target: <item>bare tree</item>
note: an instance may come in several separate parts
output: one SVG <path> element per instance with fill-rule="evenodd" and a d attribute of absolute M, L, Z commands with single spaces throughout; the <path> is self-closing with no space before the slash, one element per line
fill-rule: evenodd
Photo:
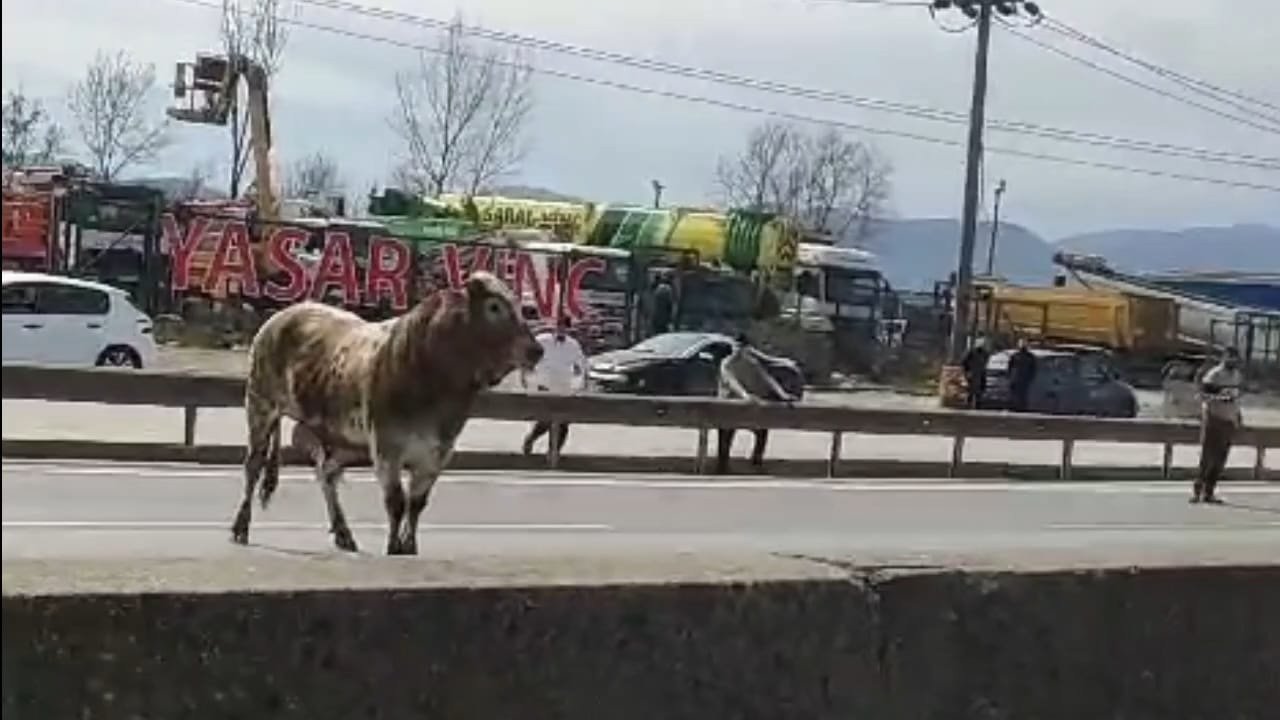
<path fill-rule="evenodd" d="M 788 214 L 810 230 L 842 236 L 853 226 L 857 239 L 864 239 L 870 229 L 872 220 L 882 214 L 889 199 L 892 167 L 874 149 L 829 127 L 812 136 L 789 124 L 769 122 L 754 129 L 749 136 L 744 151 L 735 158 L 722 158 L 717 166 L 716 182 L 725 201 L 732 206 Z"/>
<path fill-rule="evenodd" d="M 296 160 L 291 166 L 286 178 L 286 194 L 292 197 L 302 197 L 337 194 L 344 187 L 336 160 L 320 151 Z"/>
<path fill-rule="evenodd" d="M 395 177 L 413 189 L 436 194 L 457 189 L 470 194 L 515 168 L 524 157 L 523 130 L 532 108 L 531 68 L 517 54 L 507 55 L 497 51 L 479 52 L 467 42 L 461 17 L 456 15 L 434 53 L 422 52 L 416 69 L 396 75 L 397 105 L 390 122 L 404 143 L 405 151 Z"/>
<path fill-rule="evenodd" d="M 238 55 L 246 57 L 263 68 L 269 84 L 280 68 L 282 57 L 288 38 L 286 18 L 288 0 L 223 0 L 220 32 L 224 51 L 228 57 Z M 231 197 L 239 197 L 248 167 L 250 123 L 247 112 L 248 102 L 241 96 L 242 86 L 236 88 L 235 102 L 228 123 L 230 142 L 229 193 Z"/>
<path fill-rule="evenodd" d="M 110 181 L 131 165 L 151 161 L 167 143 L 168 121 L 151 100 L 157 86 L 154 65 L 133 62 L 124 51 L 109 54 L 100 50 L 88 67 L 85 76 L 71 87 L 68 98 L 69 108 L 76 121 L 81 139 L 90 157 L 91 166 L 101 179 Z"/>
<path fill-rule="evenodd" d="M 64 149 L 64 132 L 60 125 L 50 118 L 41 100 L 28 98 L 21 88 L 7 92 L 5 96 L 0 130 L 3 145 L 2 154 L 4 167 L 18 167 L 31 164 L 48 164 L 54 162 Z"/>
<path fill-rule="evenodd" d="M 856 242 L 867 237 L 873 219 L 880 215 L 889 198 L 891 167 L 873 148 L 848 138 L 831 127 L 806 142 L 803 192 L 794 212 L 802 224 L 813 230 L 841 237 L 853 226 Z"/>
<path fill-rule="evenodd" d="M 795 207 L 803 187 L 803 180 L 796 172 L 802 167 L 805 141 L 803 134 L 793 126 L 784 123 L 768 122 L 753 129 L 748 137 L 746 147 L 740 155 L 734 158 L 721 158 L 717 166 L 716 181 L 725 202 L 730 205 L 760 211 L 786 212 Z"/>
<path fill-rule="evenodd" d="M 204 196 L 214 174 L 215 163 L 211 160 L 206 160 L 201 162 L 193 163 L 187 175 L 177 189 L 175 199 L 180 201 L 198 199 Z"/>

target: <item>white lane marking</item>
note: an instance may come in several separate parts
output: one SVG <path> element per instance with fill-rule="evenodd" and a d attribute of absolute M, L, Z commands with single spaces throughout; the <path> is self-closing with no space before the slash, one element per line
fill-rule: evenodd
<path fill-rule="evenodd" d="M 1192 530 L 1233 531 L 1251 529 L 1280 529 L 1280 521 L 1257 521 L 1245 523 L 1217 524 L 1169 521 L 1169 522 L 1099 523 L 1060 523 L 1046 525 L 1049 530 L 1073 530 L 1088 531 L 1111 530 Z"/>
<path fill-rule="evenodd" d="M 3 520 L 3 527 L 17 529 L 148 530 L 227 529 L 227 523 L 218 521 L 147 521 L 49 520 Z M 609 531 L 613 529 L 612 525 L 591 523 L 423 523 L 420 528 L 425 531 L 435 530 L 454 531 Z M 301 530 L 326 529 L 327 525 L 310 522 L 286 521 L 258 521 L 252 525 L 255 530 Z M 385 530 L 385 523 L 353 522 L 348 525 L 353 530 Z"/>
<path fill-rule="evenodd" d="M 535 475 L 512 478 L 508 472 L 476 471 L 443 476 L 441 482 L 447 484 L 466 484 L 520 487 L 594 487 L 687 490 L 817 490 L 855 492 L 1045 492 L 1168 495 L 1186 494 L 1188 483 L 1167 481 L 988 481 L 934 480 L 916 481 L 882 480 L 875 481 L 774 479 L 751 477 L 740 479 L 705 480 L 675 476 L 665 479 L 632 478 L 591 474 L 577 477 L 539 477 Z M 64 467 L 31 465 L 31 469 L 38 467 L 46 474 L 65 476 L 116 476 L 151 479 L 191 479 L 195 480 L 240 479 L 239 469 L 172 469 L 138 466 L 112 467 Z M 1254 495 L 1280 495 L 1280 484 L 1247 481 L 1232 484 L 1232 492 Z M 347 474 L 346 483 L 369 484 L 376 482 L 365 470 Z M 282 473 L 280 480 L 293 483 L 312 483 L 312 474 Z"/>

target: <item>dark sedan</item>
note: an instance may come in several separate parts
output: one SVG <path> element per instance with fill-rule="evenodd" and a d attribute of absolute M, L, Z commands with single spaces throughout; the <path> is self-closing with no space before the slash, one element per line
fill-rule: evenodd
<path fill-rule="evenodd" d="M 1124 418 L 1134 418 L 1138 411 L 1138 398 L 1132 387 L 1121 380 L 1105 352 L 1086 348 L 1046 349 L 1033 349 L 1037 367 L 1028 398 L 1028 410 L 1033 413 Z M 1013 351 L 1007 350 L 992 355 L 987 368 L 987 386 L 978 406 L 984 409 L 1008 409 L 1010 404 L 1008 375 L 1008 364 Z"/>
<path fill-rule="evenodd" d="M 717 393 L 720 362 L 737 347 L 737 340 L 719 333 L 673 332 L 653 336 L 631 347 L 594 356 L 589 361 L 589 379 L 594 388 L 603 392 L 677 396 L 709 396 Z M 802 397 L 804 386 L 803 374 L 798 364 L 790 359 L 766 354 L 753 348 L 758 358 L 782 387 L 796 398 Z"/>

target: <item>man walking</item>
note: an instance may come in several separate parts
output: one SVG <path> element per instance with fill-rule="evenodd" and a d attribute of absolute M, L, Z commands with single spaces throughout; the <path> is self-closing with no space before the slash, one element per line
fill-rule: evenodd
<path fill-rule="evenodd" d="M 554 331 L 544 331 L 536 337 L 544 352 L 541 360 L 532 373 L 522 372 L 520 377 L 522 386 L 527 390 L 532 386 L 539 392 L 551 392 L 567 394 L 580 390 L 586 383 L 586 358 L 579 342 L 568 333 L 570 322 L 562 310 Z M 536 421 L 524 439 L 522 449 L 525 455 L 532 454 L 534 442 L 552 429 L 551 423 L 546 421 Z M 548 442 L 556 442 L 557 453 L 561 451 L 567 439 L 568 425 L 561 423 L 556 437 L 550 437 Z"/>
<path fill-rule="evenodd" d="M 1029 406 L 1029 395 L 1037 370 L 1037 361 L 1034 354 L 1030 352 L 1026 338 L 1018 338 L 1018 350 L 1010 357 L 1008 369 L 1011 409 L 1015 412 L 1026 412 Z"/>
<path fill-rule="evenodd" d="M 963 357 L 962 366 L 966 379 L 967 407 L 971 409 L 977 409 L 985 391 L 987 368 L 990 356 L 985 338 L 979 338 Z"/>
<path fill-rule="evenodd" d="M 1200 393 L 1202 400 L 1201 427 L 1201 455 L 1198 475 L 1194 484 L 1191 502 L 1220 503 L 1215 493 L 1216 486 L 1225 468 L 1235 432 L 1242 422 L 1239 400 L 1242 378 L 1239 368 L 1239 356 L 1235 348 L 1228 348 L 1219 363 L 1208 370 L 1200 380 Z"/>
<path fill-rule="evenodd" d="M 784 390 L 758 359 L 746 334 L 738 336 L 737 348 L 720 362 L 718 396 L 722 398 L 740 399 L 758 403 L 766 401 L 791 403 L 799 399 Z M 716 474 L 725 474 L 728 470 L 729 457 L 736 428 L 719 428 L 717 435 L 718 440 Z M 768 437 L 768 429 L 758 429 L 754 431 L 755 441 L 750 463 L 757 469 L 763 467 L 763 459 Z"/>

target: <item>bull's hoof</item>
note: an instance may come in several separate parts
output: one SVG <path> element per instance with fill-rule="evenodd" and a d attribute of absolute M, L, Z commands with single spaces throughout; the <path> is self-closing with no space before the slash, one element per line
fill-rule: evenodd
<path fill-rule="evenodd" d="M 231 538 L 233 543 L 241 545 L 247 545 L 248 541 L 248 532 L 247 528 L 233 528 Z"/>
<path fill-rule="evenodd" d="M 389 539 L 387 547 L 387 555 L 417 555 L 417 549 L 416 538 L 412 538 L 406 539 L 397 537 Z"/>
<path fill-rule="evenodd" d="M 334 542 L 336 547 L 341 550 L 348 552 L 358 552 L 358 546 L 348 527 L 344 527 L 334 531 Z"/>

